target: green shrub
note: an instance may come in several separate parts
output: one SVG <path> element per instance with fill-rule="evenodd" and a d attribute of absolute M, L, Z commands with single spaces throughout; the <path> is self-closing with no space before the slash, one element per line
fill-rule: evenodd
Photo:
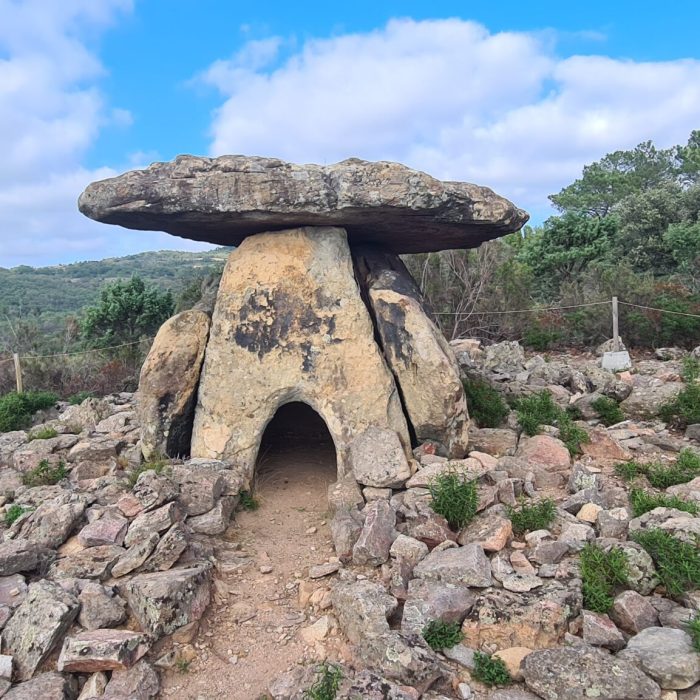
<path fill-rule="evenodd" d="M 686 626 L 688 633 L 692 639 L 694 649 L 698 652 L 700 652 L 700 614 L 696 614 L 693 619 L 688 622 Z"/>
<path fill-rule="evenodd" d="M 561 332 L 557 330 L 540 326 L 532 326 L 525 331 L 523 338 L 523 345 L 536 351 L 541 352 L 548 350 L 554 344 L 561 340 L 562 336 Z"/>
<path fill-rule="evenodd" d="M 501 425 L 507 417 L 509 412 L 508 406 L 500 394 L 488 382 L 481 380 L 471 380 L 463 382 L 470 417 L 474 419 L 481 428 L 495 428 Z"/>
<path fill-rule="evenodd" d="M 659 412 L 660 417 L 666 422 L 674 423 L 682 427 L 691 424 L 700 423 L 700 385 L 698 381 L 700 374 L 700 362 L 694 358 L 689 357 L 684 359 L 682 375 L 685 385 L 676 397 L 662 406 Z"/>
<path fill-rule="evenodd" d="M 258 500 L 248 491 L 241 491 L 239 494 L 239 506 L 243 509 L 247 511 L 256 511 L 260 505 Z"/>
<path fill-rule="evenodd" d="M 498 657 L 488 655 L 477 650 L 474 654 L 474 669 L 471 673 L 472 677 L 488 686 L 504 686 L 512 683 L 512 679 L 508 670 L 503 660 Z"/>
<path fill-rule="evenodd" d="M 18 504 L 11 504 L 6 510 L 4 516 L 4 522 L 7 527 L 11 526 L 21 515 L 32 510 L 31 508 L 22 506 Z"/>
<path fill-rule="evenodd" d="M 519 399 L 516 404 L 518 419 L 521 429 L 529 436 L 533 436 L 540 432 L 542 425 L 549 425 L 554 426 L 561 415 L 561 410 L 554 402 L 550 392 L 544 390 L 529 396 L 525 397 Z"/>
<path fill-rule="evenodd" d="M 631 489 L 629 496 L 633 513 L 633 517 L 638 517 L 656 508 L 661 507 L 672 508 L 697 515 L 700 509 L 695 503 L 686 501 L 675 496 L 668 496 L 664 494 L 656 494 L 640 489 Z"/>
<path fill-rule="evenodd" d="M 463 638 L 460 624 L 456 622 L 448 622 L 441 620 L 432 620 L 422 629 L 422 635 L 428 645 L 433 649 L 437 651 L 455 646 L 461 642 Z"/>
<path fill-rule="evenodd" d="M 304 700 L 335 700 L 343 676 L 340 668 L 330 664 L 323 664 L 319 672 L 317 680 L 310 688 L 305 691 L 304 696 Z"/>
<path fill-rule="evenodd" d="M 624 463 L 619 463 L 615 465 L 615 473 L 626 481 L 630 481 L 641 475 L 646 473 L 646 465 L 644 465 L 632 460 Z"/>
<path fill-rule="evenodd" d="M 130 471 L 128 475 L 128 481 L 129 487 L 133 489 L 137 482 L 140 475 L 147 471 L 155 471 L 157 475 L 163 473 L 168 465 L 168 461 L 167 457 L 159 455 L 153 457 L 149 460 L 139 465 Z"/>
<path fill-rule="evenodd" d="M 614 601 L 614 592 L 616 587 L 627 585 L 628 579 L 628 564 L 625 552 L 614 548 L 606 552 L 594 544 L 587 543 L 581 553 L 580 562 L 584 605 L 586 609 L 600 613 L 607 613 L 611 608 Z"/>
<path fill-rule="evenodd" d="M 700 456 L 687 447 L 681 451 L 675 463 L 667 466 L 657 462 L 649 463 L 641 463 L 634 461 L 619 464 L 615 466 L 616 473 L 628 482 L 642 475 L 646 476 L 650 484 L 655 488 L 664 489 L 674 485 L 686 483 L 700 475 Z"/>
<path fill-rule="evenodd" d="M 0 432 L 6 432 L 24 429 L 30 424 L 33 414 L 40 410 L 50 408 L 57 402 L 58 398 L 55 394 L 47 392 L 28 392 L 20 393 L 12 392 L 0 397 Z"/>
<path fill-rule="evenodd" d="M 611 398 L 606 396 L 601 396 L 591 404 L 592 408 L 596 411 L 601 420 L 605 426 L 609 426 L 614 425 L 623 421 L 625 417 L 620 407 L 618 402 Z"/>
<path fill-rule="evenodd" d="M 46 427 L 32 432 L 28 435 L 27 441 L 55 438 L 59 433 L 53 428 L 49 427 Z"/>
<path fill-rule="evenodd" d="M 558 420 L 559 436 L 566 446 L 571 455 L 576 455 L 581 453 L 581 444 L 589 442 L 590 438 L 586 430 L 574 423 L 565 412 L 562 412 Z"/>
<path fill-rule="evenodd" d="M 522 536 L 525 532 L 548 528 L 554 519 L 556 514 L 556 507 L 554 501 L 550 498 L 546 498 L 532 505 L 522 504 L 516 508 L 509 506 L 507 508 L 508 516 L 511 521 L 514 534 Z"/>
<path fill-rule="evenodd" d="M 645 549 L 655 562 L 657 573 L 669 596 L 676 597 L 682 595 L 685 591 L 697 588 L 700 584 L 700 554 L 695 545 L 682 541 L 663 530 L 657 529 L 651 529 L 635 533 L 632 538 Z"/>
<path fill-rule="evenodd" d="M 83 403 L 83 401 L 94 396 L 94 393 L 90 391 L 81 391 L 69 397 L 68 400 L 69 404 L 74 405 L 79 405 Z"/>
<path fill-rule="evenodd" d="M 22 482 L 25 486 L 32 487 L 48 485 L 55 485 L 66 477 L 67 471 L 65 467 L 65 463 L 61 461 L 55 466 L 50 465 L 47 459 L 40 461 L 39 465 L 35 468 L 25 473 L 22 477 Z"/>
<path fill-rule="evenodd" d="M 477 512 L 478 502 L 477 486 L 475 480 L 466 475 L 451 471 L 439 475 L 432 482 L 429 487 L 432 499 L 432 507 L 433 511 L 445 517 L 452 529 L 459 530 L 471 521 Z"/>

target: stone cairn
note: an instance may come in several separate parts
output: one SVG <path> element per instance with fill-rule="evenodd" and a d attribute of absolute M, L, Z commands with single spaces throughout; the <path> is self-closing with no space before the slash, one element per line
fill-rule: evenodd
<path fill-rule="evenodd" d="M 426 312 L 421 294 L 398 255 L 478 246 L 482 242 L 521 229 L 528 215 L 488 188 L 466 183 L 443 182 L 399 164 L 351 159 L 329 166 L 291 164 L 275 159 L 238 156 L 211 158 L 183 156 L 89 185 L 79 200 L 80 211 L 95 220 L 141 230 L 157 230 L 200 241 L 233 246 L 215 298 L 170 318 L 158 332 L 142 371 L 139 390 L 143 453 L 226 460 L 252 478 L 263 431 L 281 406 L 295 400 L 309 405 L 324 419 L 336 447 L 338 478 L 352 473 L 361 484 L 380 487 L 399 486 L 410 476 L 411 442 L 433 441 L 444 456 L 460 459 L 466 453 L 468 418 L 465 398 L 454 353 Z M 383 468 L 363 474 L 366 454 L 382 444 Z"/>

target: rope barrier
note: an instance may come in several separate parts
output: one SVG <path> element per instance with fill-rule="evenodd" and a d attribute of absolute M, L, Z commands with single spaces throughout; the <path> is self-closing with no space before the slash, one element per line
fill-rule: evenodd
<path fill-rule="evenodd" d="M 637 304 L 630 303 L 622 301 L 617 302 L 622 305 L 644 309 L 654 311 L 658 311 L 664 313 L 672 314 L 695 318 L 699 318 L 700 320 L 700 315 L 696 314 L 692 314 L 685 312 L 680 312 L 652 307 L 645 306 Z"/>
<path fill-rule="evenodd" d="M 516 310 L 494 311 L 445 312 L 433 312 L 433 315 L 452 315 L 475 314 L 491 315 L 496 314 L 523 313 L 538 313 L 553 310 L 563 310 L 612 304 L 610 300 L 575 305 L 565 306 L 557 306 Z"/>
<path fill-rule="evenodd" d="M 45 359 L 50 358 L 71 356 L 102 352 L 109 350 L 130 346 L 137 345 L 147 341 L 154 340 L 151 336 L 150 338 L 143 338 L 140 340 L 102 348 L 97 348 L 81 351 L 43 355 L 21 355 L 19 359 L 26 360 Z M 4 362 L 9 362 L 13 361 L 11 357 L 8 359 L 2 361 Z"/>

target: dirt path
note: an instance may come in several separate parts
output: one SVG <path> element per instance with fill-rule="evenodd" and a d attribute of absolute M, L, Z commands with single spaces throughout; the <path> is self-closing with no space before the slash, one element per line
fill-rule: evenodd
<path fill-rule="evenodd" d="M 164 672 L 161 697 L 183 700 L 253 700 L 264 696 L 269 682 L 304 658 L 314 658 L 313 651 L 300 639 L 299 630 L 314 621 L 298 604 L 299 583 L 306 578 L 308 567 L 328 560 L 333 554 L 327 517 L 327 487 L 335 478 L 335 458 L 332 446 L 290 441 L 282 449 L 269 450 L 257 469 L 256 496 L 261 506 L 255 512 L 239 512 L 216 552 L 218 563 L 215 601 L 201 622 L 198 635 L 189 646 L 180 647 L 179 651 L 194 657 L 187 669 L 175 667 Z"/>

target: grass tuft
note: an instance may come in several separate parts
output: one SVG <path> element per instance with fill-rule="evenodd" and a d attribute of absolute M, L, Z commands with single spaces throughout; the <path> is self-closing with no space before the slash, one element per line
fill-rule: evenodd
<path fill-rule="evenodd" d="M 660 529 L 651 529 L 635 533 L 632 538 L 645 549 L 654 561 L 658 575 L 669 596 L 676 597 L 682 595 L 685 591 L 694 589 L 700 586 L 700 553 L 695 545 L 683 541 Z"/>
<path fill-rule="evenodd" d="M 52 438 L 57 437 L 58 433 L 54 428 L 50 427 L 46 427 L 30 433 L 28 434 L 27 441 L 29 442 L 35 440 L 51 439 Z"/>
<path fill-rule="evenodd" d="M 422 635 L 426 642 L 433 650 L 438 651 L 455 646 L 462 641 L 463 635 L 460 624 L 455 622 L 448 622 L 441 620 L 432 620 L 422 629 Z"/>
<path fill-rule="evenodd" d="M 638 517 L 656 508 L 661 507 L 672 508 L 696 515 L 700 512 L 700 508 L 695 503 L 683 500 L 675 496 L 670 496 L 663 494 L 656 494 L 640 489 L 632 488 L 629 495 L 633 513 L 633 517 Z"/>
<path fill-rule="evenodd" d="M 463 382 L 464 389 L 467 400 L 469 414 L 481 428 L 496 428 L 503 424 L 509 413 L 509 408 L 499 392 L 494 389 L 489 383 L 483 380 L 469 380 Z"/>
<path fill-rule="evenodd" d="M 585 608 L 594 612 L 607 613 L 613 606 L 615 587 L 624 586 L 628 584 L 628 564 L 627 557 L 624 551 L 614 548 L 606 552 L 594 544 L 587 543 L 582 550 L 580 558 L 583 598 Z"/>
<path fill-rule="evenodd" d="M 687 448 L 681 451 L 675 463 L 670 465 L 664 465 L 658 462 L 644 464 L 632 461 L 616 465 L 615 470 L 617 474 L 627 481 L 632 480 L 644 474 L 652 486 L 656 488 L 663 489 L 676 485 L 686 483 L 700 475 L 700 455 Z"/>
<path fill-rule="evenodd" d="M 698 652 L 700 652 L 700 613 L 697 613 L 694 618 L 687 623 L 686 628 L 688 633 L 692 639 L 694 649 Z"/>
<path fill-rule="evenodd" d="M 432 508 L 434 512 L 445 517 L 452 529 L 459 530 L 470 522 L 476 514 L 478 506 L 478 497 L 476 480 L 465 474 L 450 471 L 439 475 L 433 480 L 429 487 L 432 500 Z"/>
<path fill-rule="evenodd" d="M 700 384 L 698 380 L 700 376 L 700 361 L 690 356 L 684 359 L 681 375 L 685 385 L 676 397 L 662 406 L 659 412 L 660 417 L 667 423 L 673 423 L 681 427 L 700 422 Z"/>
<path fill-rule="evenodd" d="M 598 415 L 605 426 L 610 426 L 622 422 L 625 418 L 624 414 L 621 409 L 618 402 L 611 398 L 606 396 L 601 396 L 592 403 L 591 405 Z"/>
<path fill-rule="evenodd" d="M 189 671 L 192 661 L 184 658 L 178 658 L 174 665 L 179 673 L 184 674 L 189 673 Z"/>
<path fill-rule="evenodd" d="M 474 654 L 474 669 L 471 673 L 472 677 L 488 686 L 504 686 L 512 683 L 512 679 L 508 670 L 503 660 L 498 657 L 490 656 L 477 650 Z"/>
<path fill-rule="evenodd" d="M 241 491 L 239 494 L 239 506 L 243 509 L 247 511 L 256 511 L 260 506 L 259 501 L 253 496 L 251 492 L 247 491 Z"/>
<path fill-rule="evenodd" d="M 157 475 L 163 473 L 168 465 L 167 457 L 161 456 L 151 458 L 150 460 L 139 465 L 130 471 L 128 475 L 128 481 L 129 487 L 133 489 L 137 482 L 140 475 L 147 471 L 155 471 Z"/>
<path fill-rule="evenodd" d="M 7 527 L 9 527 L 23 514 L 32 510 L 32 508 L 27 507 L 16 504 L 11 504 L 6 510 L 4 516 L 4 522 Z"/>
<path fill-rule="evenodd" d="M 556 506 L 554 502 L 551 498 L 547 498 L 531 505 L 524 503 L 516 507 L 507 506 L 508 517 L 511 521 L 514 534 L 519 536 L 527 532 L 542 529 L 546 529 L 550 526 L 556 515 Z"/>
<path fill-rule="evenodd" d="M 340 668 L 330 664 L 323 664 L 319 672 L 318 677 L 314 684 L 304 692 L 304 700 L 335 700 L 343 676 Z"/>
<path fill-rule="evenodd" d="M 55 485 L 67 476 L 67 471 L 65 467 L 65 463 L 61 461 L 55 466 L 50 465 L 47 459 L 40 461 L 37 467 L 23 474 L 22 478 L 22 482 L 25 486 L 32 487 L 48 485 Z"/>
<path fill-rule="evenodd" d="M 68 398 L 69 405 L 79 405 L 83 403 L 86 399 L 94 397 L 94 393 L 90 391 L 81 391 L 73 395 Z"/>

